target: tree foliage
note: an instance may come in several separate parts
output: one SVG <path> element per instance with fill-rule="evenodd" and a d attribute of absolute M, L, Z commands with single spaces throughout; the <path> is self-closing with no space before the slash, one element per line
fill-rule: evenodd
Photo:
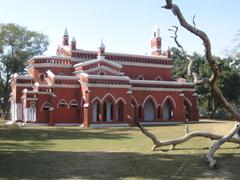
<path fill-rule="evenodd" d="M 27 28 L 22 26 L 10 23 L 11 24 L 0 24 L 0 98 L 1 96 L 0 103 L 0 115 L 3 116 L 8 109 L 8 102 L 11 89 L 10 82 L 11 84 L 11 77 L 14 73 L 18 73 L 23 74 L 25 71 L 26 63 L 28 59 L 34 56 L 42 54 L 46 50 L 49 43 L 47 35 L 33 31 L 28 30 Z"/>
<path fill-rule="evenodd" d="M 218 57 L 214 57 L 218 64 L 219 68 L 221 72 L 219 80 L 219 86 L 227 100 L 234 104 L 240 104 L 240 72 L 239 61 L 235 58 L 233 58 L 237 56 L 231 56 L 233 57 L 222 58 Z M 206 114 L 212 117 L 215 116 L 218 112 L 222 111 L 220 104 L 217 99 L 212 96 L 210 87 L 206 85 L 204 86 L 197 86 L 197 92 L 199 95 L 199 99 L 200 111 L 208 113 Z M 180 52 L 178 48 L 172 48 L 173 56 L 173 75 L 176 79 L 180 77 L 190 80 L 190 77 L 187 76 L 188 61 L 180 56 L 179 57 Z M 194 72 L 198 73 L 199 79 L 203 79 L 207 78 L 211 76 L 211 71 L 205 57 L 195 52 L 190 56 L 193 61 L 193 66 Z"/>

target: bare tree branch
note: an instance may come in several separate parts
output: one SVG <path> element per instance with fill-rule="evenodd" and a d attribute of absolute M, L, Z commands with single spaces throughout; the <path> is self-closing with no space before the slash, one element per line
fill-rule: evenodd
<path fill-rule="evenodd" d="M 236 126 L 225 136 L 221 138 L 221 139 L 215 142 L 209 151 L 208 156 L 207 154 L 207 159 L 209 162 L 210 167 L 215 167 L 216 164 L 216 160 L 214 160 L 213 156 L 215 152 L 219 149 L 221 145 L 233 137 L 233 136 L 239 129 L 240 115 L 228 101 L 226 100 L 218 86 L 218 81 L 220 73 L 219 70 L 218 66 L 215 60 L 212 55 L 211 48 L 211 43 L 206 33 L 194 27 L 190 24 L 187 22 L 178 6 L 172 3 L 172 0 L 166 0 L 166 4 L 163 8 L 171 10 L 176 17 L 177 15 L 177 18 L 182 27 L 183 27 L 200 38 L 203 42 L 203 44 L 205 48 L 205 55 L 210 67 L 213 72 L 213 74 L 210 79 L 211 90 L 213 95 L 217 98 L 225 109 L 233 115 L 238 122 Z"/>
<path fill-rule="evenodd" d="M 212 140 L 219 140 L 223 138 L 224 136 L 211 133 L 204 131 L 197 131 L 189 132 L 189 131 L 188 127 L 185 127 L 185 135 L 181 137 L 175 139 L 165 140 L 159 140 L 155 135 L 151 133 L 147 130 L 138 122 L 136 122 L 136 124 L 140 129 L 144 135 L 145 135 L 151 139 L 154 145 L 152 148 L 153 152 L 154 151 L 158 148 L 164 146 L 171 146 L 170 150 L 171 149 L 172 150 L 178 145 L 184 143 L 189 140 L 195 137 L 201 137 L 208 138 Z M 229 138 L 225 141 L 235 143 L 240 145 L 240 139 L 238 138 L 233 137 Z"/>
<path fill-rule="evenodd" d="M 181 53 L 184 55 L 180 55 L 182 59 L 183 58 L 187 59 L 189 63 L 188 66 L 188 76 L 191 76 L 193 79 L 194 86 L 195 85 L 209 84 L 209 80 L 207 79 L 199 80 L 196 73 L 194 72 L 193 71 L 193 61 L 191 57 L 191 55 L 190 57 L 184 49 L 183 46 L 179 43 L 178 38 L 178 32 L 179 28 L 176 26 L 171 26 L 176 30 L 170 29 L 168 30 L 173 31 L 174 31 L 174 36 L 171 36 L 171 38 L 173 38 L 178 47 L 179 49 L 180 47 Z"/>
<path fill-rule="evenodd" d="M 155 135 L 154 135 L 141 126 L 137 121 L 136 123 L 137 125 L 145 135 L 151 139 L 154 143 L 153 150 L 157 147 L 163 146 L 170 145 L 174 148 L 175 145 L 182 143 L 188 140 L 193 137 L 197 136 L 206 137 L 217 140 L 210 149 L 206 157 L 210 167 L 216 167 L 216 161 L 214 158 L 214 153 L 219 149 L 221 145 L 228 141 L 232 141 L 235 134 L 240 131 L 240 113 L 238 113 L 230 103 L 226 100 L 218 86 L 218 82 L 220 73 L 218 66 L 215 59 L 213 58 L 211 50 L 211 43 L 207 35 L 204 31 L 197 29 L 195 25 L 194 19 L 193 17 L 193 22 L 194 26 L 193 26 L 187 22 L 178 6 L 172 3 L 172 0 L 165 0 L 166 5 L 161 8 L 167 9 L 172 11 L 172 12 L 177 18 L 181 26 L 185 28 L 185 29 L 199 37 L 203 42 L 205 49 L 205 55 L 210 67 L 213 72 L 212 76 L 209 79 L 209 83 L 211 87 L 211 91 L 213 95 L 217 98 L 224 108 L 233 115 L 233 116 L 237 121 L 234 127 L 224 136 L 220 136 L 209 133 L 206 136 L 206 132 L 202 133 L 196 132 L 189 133 L 182 137 L 173 140 L 161 141 L 158 140 Z M 192 62 L 190 62 L 189 68 L 191 71 Z M 194 79 L 197 81 L 196 73 Z M 175 33 L 177 32 L 178 28 L 176 28 Z M 176 40 L 177 38 L 176 34 L 175 36 Z M 179 47 L 181 48 L 181 43 Z M 180 43 L 175 43 L 178 44 Z M 183 51 L 185 54 L 184 50 Z"/>

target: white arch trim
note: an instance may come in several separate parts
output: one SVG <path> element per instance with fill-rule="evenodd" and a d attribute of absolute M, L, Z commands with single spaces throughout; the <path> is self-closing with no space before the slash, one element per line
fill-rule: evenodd
<path fill-rule="evenodd" d="M 162 77 L 161 76 L 157 76 L 155 79 L 155 81 L 161 81 L 162 79 Z"/>
<path fill-rule="evenodd" d="M 121 97 L 119 97 L 116 102 L 116 105 L 119 101 L 123 101 L 126 106 L 126 101 Z"/>
<path fill-rule="evenodd" d="M 112 94 L 108 93 L 102 98 L 101 103 L 103 103 L 108 96 L 109 98 L 109 96 L 113 98 L 115 104 L 116 104 L 116 100 Z"/>
<path fill-rule="evenodd" d="M 186 100 L 189 104 L 192 108 L 192 103 L 191 102 L 188 98 L 184 96 L 184 100 Z"/>
<path fill-rule="evenodd" d="M 95 103 L 93 102 L 96 101 L 96 100 L 100 102 L 101 103 L 102 102 L 100 98 L 98 97 L 96 97 L 94 98 L 93 99 L 91 102 L 91 103 Z"/>
<path fill-rule="evenodd" d="M 147 100 L 150 99 L 153 101 L 155 108 L 159 107 L 158 106 L 158 105 L 155 99 L 152 95 L 148 95 L 143 102 L 142 108 L 143 107 L 144 107 Z"/>
<path fill-rule="evenodd" d="M 172 103 L 173 101 L 174 108 L 176 108 L 176 104 L 174 100 L 171 96 L 167 95 L 169 96 L 166 96 L 162 103 L 162 109 L 165 103 L 168 99 L 171 99 Z"/>
<path fill-rule="evenodd" d="M 68 107 L 69 109 L 71 105 L 76 105 L 78 108 L 79 110 L 79 103 L 74 99 L 73 99 L 69 102 Z"/>
<path fill-rule="evenodd" d="M 68 104 L 66 100 L 65 99 L 61 99 L 58 103 L 57 105 L 57 109 L 58 109 L 60 104 L 63 104 L 67 106 L 68 108 Z"/>
<path fill-rule="evenodd" d="M 106 75 L 107 75 L 106 71 L 105 70 L 101 70 L 96 74 L 99 75 L 103 75 L 101 74 Z"/>
<path fill-rule="evenodd" d="M 43 109 L 45 105 L 46 107 L 46 105 L 50 107 L 51 107 L 50 103 L 48 102 L 44 102 L 42 106 L 41 107 L 41 112 Z"/>
<path fill-rule="evenodd" d="M 137 78 L 137 80 L 144 80 L 144 79 L 143 75 L 139 75 Z"/>

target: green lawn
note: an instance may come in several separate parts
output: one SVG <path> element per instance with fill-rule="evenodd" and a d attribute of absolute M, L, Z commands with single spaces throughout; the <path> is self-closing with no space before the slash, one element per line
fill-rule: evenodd
<path fill-rule="evenodd" d="M 85 129 L 77 127 L 25 127 L 7 126 L 3 123 L 0 123 L 0 179 L 112 179 L 110 180 L 118 179 L 240 179 L 240 160 L 239 147 L 235 144 L 229 143 L 225 144 L 217 154 L 219 165 L 215 171 L 208 168 L 207 164 L 203 159 L 206 152 L 206 147 L 211 146 L 211 141 L 203 138 L 195 138 L 184 144 L 177 146 L 175 151 L 163 151 L 151 152 L 152 142 L 142 134 L 137 127 L 129 128 L 111 128 Z M 217 122 L 204 122 L 189 125 L 190 130 L 199 130 L 206 129 L 209 131 L 222 134 L 231 128 L 234 122 L 217 121 Z M 150 127 L 148 128 L 162 139 L 178 137 L 184 134 L 183 125 L 172 126 Z M 164 150 L 168 150 L 165 146 Z"/>

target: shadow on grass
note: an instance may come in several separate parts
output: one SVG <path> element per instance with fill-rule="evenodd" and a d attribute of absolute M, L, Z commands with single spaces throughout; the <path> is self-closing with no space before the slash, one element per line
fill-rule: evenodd
<path fill-rule="evenodd" d="M 94 139 L 92 138 L 99 139 L 107 139 L 112 140 L 110 139 L 118 140 L 122 139 L 131 138 L 130 134 L 126 132 L 130 129 L 125 129 L 121 128 L 117 129 L 113 128 L 95 129 L 83 129 L 75 127 L 76 128 L 56 127 L 13 127 L 0 126 L 0 140 L 13 140 L 17 141 L 28 140 L 44 141 L 46 140 L 69 139 L 73 140 L 74 139 Z"/>
<path fill-rule="evenodd" d="M 218 162 L 222 164 L 219 169 L 213 170 L 209 169 L 207 165 L 202 159 L 201 155 L 183 155 L 157 154 L 145 154 L 125 152 L 113 152 L 109 153 L 103 152 L 65 152 L 43 151 L 22 152 L 18 152 L 0 152 L 0 178 L 17 179 L 52 179 L 65 178 L 74 179 L 72 178 L 81 179 L 110 179 L 112 180 L 124 178 L 149 179 L 194 179 L 201 178 L 232 179 L 239 178 L 240 174 L 239 168 L 240 166 L 240 156 L 228 155 L 221 156 Z"/>

